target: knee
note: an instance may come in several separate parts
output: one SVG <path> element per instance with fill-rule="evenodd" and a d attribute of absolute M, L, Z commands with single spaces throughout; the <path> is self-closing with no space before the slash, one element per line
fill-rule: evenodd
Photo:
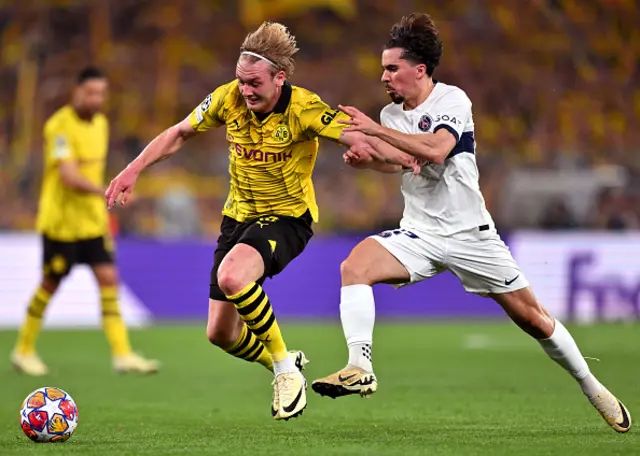
<path fill-rule="evenodd" d="M 41 284 L 41 288 L 47 292 L 51 295 L 55 293 L 57 290 L 60 284 L 60 280 L 45 276 L 42 281 Z"/>
<path fill-rule="evenodd" d="M 342 286 L 346 286 L 360 284 L 372 285 L 369 273 L 370 269 L 366 262 L 361 261 L 350 256 L 342 262 L 340 268 L 342 282 Z"/>
<path fill-rule="evenodd" d="M 223 348 L 228 347 L 234 343 L 237 337 L 237 328 L 233 325 L 225 324 L 220 321 L 210 321 L 207 325 L 206 332 L 207 338 L 211 344 Z"/>
<path fill-rule="evenodd" d="M 119 282 L 117 270 L 114 268 L 105 268 L 96 272 L 96 278 L 100 287 L 114 287 L 118 286 L 118 282 Z"/>
<path fill-rule="evenodd" d="M 228 296 L 234 295 L 242 291 L 246 285 L 243 281 L 240 275 L 231 270 L 225 268 L 221 268 L 218 272 L 217 277 L 218 281 L 218 285 L 225 295 Z"/>

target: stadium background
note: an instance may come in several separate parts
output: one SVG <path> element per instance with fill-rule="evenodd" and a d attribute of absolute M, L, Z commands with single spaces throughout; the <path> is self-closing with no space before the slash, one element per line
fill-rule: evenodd
<path fill-rule="evenodd" d="M 578 342 L 609 359 L 609 378 L 624 371 L 629 380 L 618 383 L 628 398 L 640 389 L 625 360 L 638 356 L 640 336 L 634 323 L 640 316 L 640 192 L 639 181 L 640 105 L 640 9 L 636 0 L 428 0 L 237 0 L 78 0 L 22 1 L 0 0 L 0 328 L 0 344 L 7 356 L 39 274 L 39 243 L 33 231 L 42 166 L 42 127 L 44 120 L 68 99 L 76 72 L 88 62 L 105 67 L 112 85 L 108 113 L 112 135 L 107 179 L 113 177 L 162 129 L 184 117 L 211 89 L 233 77 L 238 48 L 246 32 L 268 19 L 284 21 L 296 36 L 300 47 L 293 82 L 317 92 L 330 104 L 353 104 L 374 117 L 388 100 L 380 84 L 380 51 L 392 23 L 408 11 L 426 11 L 433 16 L 446 46 L 437 79 L 464 88 L 473 102 L 481 186 L 497 225 L 544 303 L 565 322 L 621 321 L 626 324 L 576 327 Z M 225 135 L 218 131 L 194 139 L 177 156 L 148 170 L 140 180 L 131 206 L 112 212 L 112 226 L 118 240 L 118 260 L 123 279 L 122 301 L 124 316 L 132 325 L 161 324 L 134 332 L 133 339 L 168 366 L 163 382 L 186 381 L 175 369 L 207 377 L 192 389 L 205 396 L 211 378 L 239 393 L 239 387 L 215 367 L 225 366 L 236 376 L 250 376 L 251 368 L 207 347 L 203 332 L 206 308 L 208 272 L 227 188 Z M 442 408 L 451 384 L 468 389 L 469 400 L 480 404 L 469 417 L 493 429 L 500 424 L 492 393 L 482 398 L 459 378 L 475 378 L 457 367 L 462 362 L 477 369 L 477 381 L 542 389 L 534 380 L 553 378 L 559 393 L 546 400 L 549 404 L 575 387 L 503 319 L 500 309 L 488 300 L 464 294 L 453 276 L 446 274 L 431 281 L 397 291 L 377 286 L 378 316 L 414 321 L 413 325 L 382 323 L 375 339 L 382 373 L 395 373 L 384 357 L 411 364 L 410 352 L 395 358 L 405 341 L 419 344 L 412 353 L 435 359 L 418 374 L 430 380 L 433 368 L 440 378 L 432 387 L 442 395 L 433 412 L 412 408 L 416 433 L 442 419 L 439 431 L 447 435 L 449 417 Z M 322 217 L 308 250 L 266 288 L 294 343 L 318 349 L 315 374 L 339 367 L 345 353 L 338 325 L 339 264 L 356 242 L 371 233 L 396 226 L 403 208 L 397 176 L 354 171 L 342 163 L 339 147 L 324 141 L 313 174 Z M 80 360 L 110 378 L 96 354 L 107 355 L 99 334 L 58 331 L 43 336 L 42 353 L 54 357 L 54 345 L 69 347 L 58 358 L 62 364 L 51 382 L 70 384 L 89 397 L 87 386 L 67 374 L 81 372 L 72 362 Z M 89 271 L 78 268 L 51 304 L 47 326 L 98 327 L 99 311 Z M 577 399 L 569 407 L 579 430 L 586 430 L 581 455 L 601 444 L 602 426 Z M 528 441 L 537 442 L 549 429 L 540 426 L 511 442 L 508 431 L 497 429 L 498 447 L 523 453 Z M 393 448 L 417 455 L 433 433 L 424 434 L 401 447 L 389 436 L 370 451 Z M 133 403 L 144 387 L 129 380 L 118 384 Z M 513 363 L 521 358 L 536 370 L 524 383 Z M 19 397 L 26 391 L 21 379 L 6 372 L 1 374 Z M 513 427 L 529 431 L 530 420 L 541 418 L 532 412 L 514 421 Z M 361 409 L 329 411 L 331 404 L 324 409 L 326 422 Z M 554 448 L 574 454 L 575 440 Z M 205 367 L 185 364 L 194 359 L 214 360 Z M 243 434 L 227 429 L 230 446 Z M 462 427 L 471 446 L 476 430 Z M 464 323 L 475 318 L 499 321 L 480 324 Z M 462 454 L 465 447 L 454 446 L 451 454 Z M 544 415 L 544 399 L 534 405 Z M 507 373 L 503 378 L 492 376 L 497 369 Z M 169 340 L 185 345 L 180 352 Z M 393 408 L 398 417 L 410 412 Z M 610 454 L 623 447 L 606 446 Z M 531 407 L 529 395 L 521 405 Z"/>

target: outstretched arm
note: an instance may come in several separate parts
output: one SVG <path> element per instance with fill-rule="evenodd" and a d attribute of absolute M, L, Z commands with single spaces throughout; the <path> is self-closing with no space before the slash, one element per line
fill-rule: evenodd
<path fill-rule="evenodd" d="M 117 176 L 112 180 L 105 194 L 106 203 L 109 209 L 113 208 L 120 196 L 120 204 L 124 206 L 133 190 L 138 177 L 141 172 L 153 164 L 168 158 L 180 149 L 187 139 L 195 135 L 196 133 L 188 118 L 181 122 L 167 129 L 151 141 L 139 155 Z"/>
<path fill-rule="evenodd" d="M 390 174 L 398 173 L 402 171 L 402 166 L 400 165 L 387 162 L 376 159 L 370 155 L 367 151 L 354 146 L 342 155 L 345 163 L 357 169 L 368 169 L 383 173 Z"/>
<path fill-rule="evenodd" d="M 155 163 L 165 160 L 179 150 L 188 139 L 198 134 L 191 125 L 188 118 L 175 125 L 167 129 L 160 134 L 149 143 L 136 159 L 135 159 L 127 166 L 138 173 Z"/>
<path fill-rule="evenodd" d="M 413 169 L 415 174 L 420 173 L 420 167 L 416 158 L 400 150 L 378 138 L 370 136 L 354 131 L 343 131 L 338 140 L 338 142 L 348 147 L 353 151 L 356 150 L 360 155 L 367 154 L 373 159 L 370 169 L 385 170 L 381 172 L 395 172 L 396 167 Z M 396 165 L 390 167 L 385 165 Z"/>
<path fill-rule="evenodd" d="M 416 159 L 410 155 L 379 139 L 365 134 L 359 131 L 352 131 L 343 124 L 342 120 L 348 121 L 347 115 L 338 110 L 334 110 L 318 98 L 313 98 L 304 108 L 301 112 L 299 118 L 301 129 L 312 136 L 318 136 L 335 141 L 349 148 L 356 146 L 362 150 L 366 150 L 368 154 L 377 159 L 382 163 L 395 163 L 407 168 L 412 168 L 418 172 Z"/>
<path fill-rule="evenodd" d="M 153 164 L 166 159 L 178 151 L 187 140 L 198 133 L 206 131 L 212 128 L 216 128 L 224 124 L 223 106 L 225 98 L 229 90 L 236 83 L 232 82 L 219 87 L 205 98 L 191 113 L 186 119 L 164 131 L 148 144 L 138 157 L 131 162 L 110 184 L 105 195 L 107 206 L 111 209 L 119 199 L 120 204 L 124 206 L 132 192 L 140 172 Z"/>
<path fill-rule="evenodd" d="M 347 120 L 338 121 L 349 126 L 345 132 L 361 132 L 371 137 L 375 137 L 412 156 L 432 162 L 442 164 L 457 143 L 457 139 L 449 129 L 443 128 L 432 134 L 428 133 L 422 134 L 406 134 L 379 124 L 354 107 L 340 106 L 341 110 L 351 118 Z"/>

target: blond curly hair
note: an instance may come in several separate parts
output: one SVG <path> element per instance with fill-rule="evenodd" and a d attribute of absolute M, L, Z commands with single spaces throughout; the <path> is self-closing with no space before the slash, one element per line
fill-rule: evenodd
<path fill-rule="evenodd" d="M 289 31 L 286 26 L 276 22 L 264 22 L 257 30 L 248 34 L 245 39 L 240 49 L 241 52 L 250 52 L 262 56 L 272 62 L 278 71 L 283 71 L 287 77 L 291 77 L 294 71 L 295 66 L 293 56 L 298 50 L 295 37 Z M 245 57 L 254 61 L 260 60 L 254 56 L 245 54 Z"/>

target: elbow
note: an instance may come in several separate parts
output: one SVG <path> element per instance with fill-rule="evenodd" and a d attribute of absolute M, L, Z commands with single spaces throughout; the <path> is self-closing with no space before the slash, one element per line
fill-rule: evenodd
<path fill-rule="evenodd" d="M 429 147 L 423 146 L 415 155 L 418 159 L 422 159 L 435 164 L 439 165 L 443 165 L 449 153 L 448 151 L 438 148 Z"/>
<path fill-rule="evenodd" d="M 434 163 L 438 165 L 440 165 L 444 164 L 445 161 L 447 156 L 446 154 L 435 154 L 431 160 Z"/>
<path fill-rule="evenodd" d="M 180 143 L 184 142 L 185 138 L 185 135 L 181 130 L 179 125 L 175 125 L 168 128 L 165 133 L 169 138 L 172 143 L 178 142 Z"/>

